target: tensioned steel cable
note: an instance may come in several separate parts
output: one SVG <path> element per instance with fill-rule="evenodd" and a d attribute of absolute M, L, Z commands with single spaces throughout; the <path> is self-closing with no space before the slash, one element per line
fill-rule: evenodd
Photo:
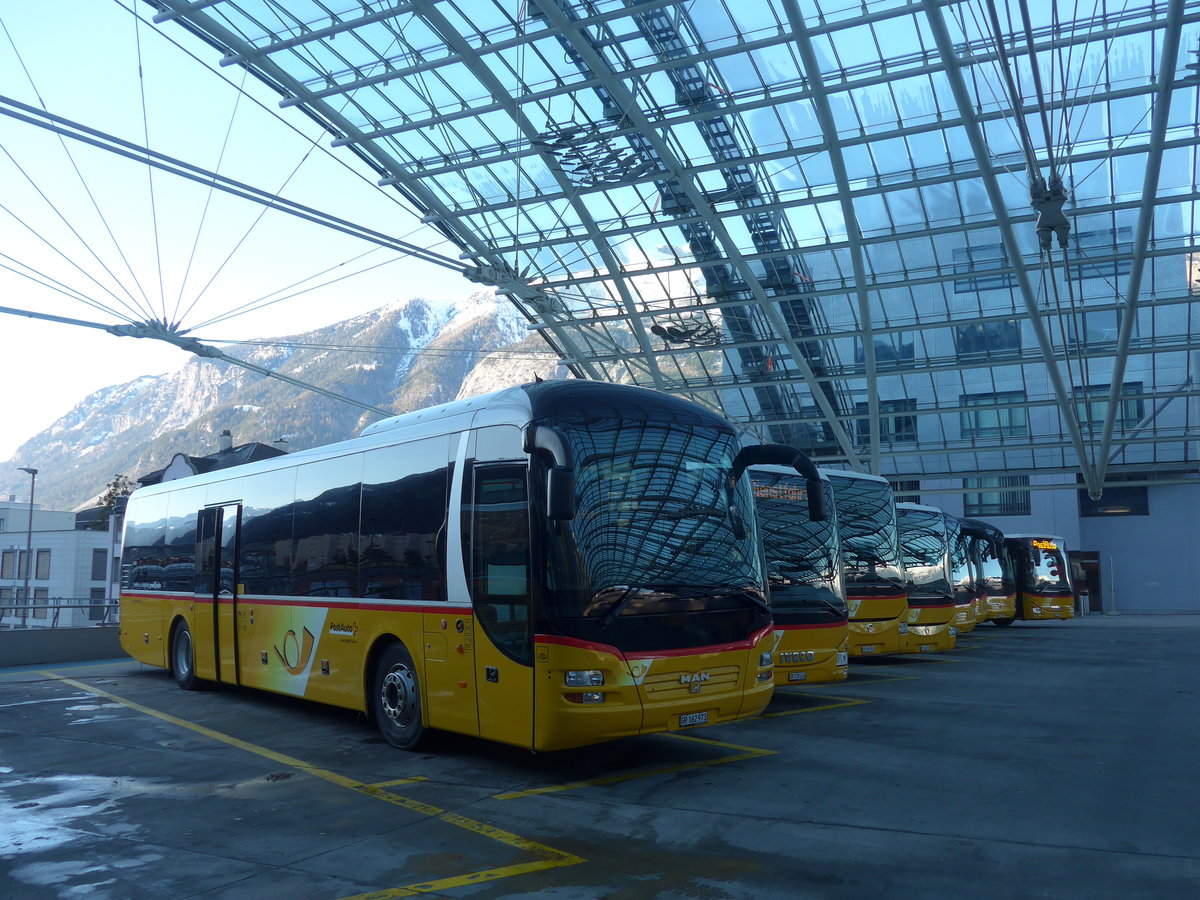
<path fill-rule="evenodd" d="M 133 307 L 113 295 L 116 300 L 137 317 L 142 316 L 152 316 L 149 298 L 137 277 L 97 200 L 64 138 L 58 134 L 58 140 L 98 217 L 141 295 L 141 303 L 97 254 L 91 244 L 76 233 L 76 236 L 105 272 L 112 278 L 113 282 L 125 291 Z M 4 31 L 17 61 L 39 104 L 44 111 L 48 108 L 7 26 L 0 19 L 0 26 Z M 63 222 L 74 232 L 74 228 L 48 199 L 43 197 Z M 35 189 L 42 193 L 27 173 L 21 171 Z"/>
<path fill-rule="evenodd" d="M 163 280 L 163 269 L 154 177 L 154 168 L 147 164 L 146 170 L 148 182 L 152 229 L 159 286 L 159 302 L 162 314 L 161 322 L 166 326 L 169 322 L 166 310 L 165 287 Z M 141 17 L 135 17 L 134 30 L 137 58 L 137 73 L 140 96 L 143 133 L 143 141 L 148 150 L 150 143 L 143 60 L 141 50 Z"/>
<path fill-rule="evenodd" d="M 48 249 L 110 296 L 119 304 L 129 310 L 129 306 L 109 288 L 99 281 L 65 253 L 54 243 L 41 234 L 1 201 L 0 208 L 38 240 L 42 242 Z M 137 321 L 139 313 L 124 313 L 94 299 L 87 301 L 87 305 L 126 321 Z M 21 265 L 48 278 L 32 265 L 17 261 Z M 62 217 L 56 206 L 51 203 L 51 208 Z M 7 155 L 7 150 L 0 146 L 0 150 Z"/>
<path fill-rule="evenodd" d="M 220 189 L 232 194 L 359 238 L 370 241 L 431 263 L 460 272 L 465 268 L 461 261 L 436 254 L 424 248 L 299 203 L 282 198 L 235 180 L 59 116 L 42 111 L 9 97 L 0 95 L 0 114 L 35 125 L 203 184 L 214 181 Z"/>
<path fill-rule="evenodd" d="M 180 282 L 173 313 L 173 320 L 178 323 L 189 314 L 199 300 L 199 296 L 193 299 L 187 310 L 181 314 L 180 309 L 187 284 L 198 250 L 202 233 L 212 200 L 216 193 L 215 187 L 210 185 L 197 226 L 187 264 Z M 234 105 L 232 109 L 214 171 L 220 171 L 229 143 L 241 98 L 245 93 L 245 84 L 250 72 L 244 69 L 242 83 L 235 93 Z"/>
<path fill-rule="evenodd" d="M 1001 25 L 995 0 L 986 0 L 986 6 L 992 26 L 995 48 L 1001 64 L 1000 68 L 1003 80 L 1008 90 L 1010 106 L 1014 114 L 1013 118 L 1017 127 L 1030 178 L 1035 180 L 1041 177 L 1037 155 L 1023 115 L 1023 99 L 1012 72 L 1010 59 L 1005 44 L 1005 33 Z"/>
<path fill-rule="evenodd" d="M 1029 61 L 1035 89 L 1036 100 L 1039 110 L 1044 136 L 1046 150 L 1051 178 L 1056 178 L 1057 172 L 1053 141 L 1039 64 L 1037 59 L 1035 43 L 1027 0 L 1018 0 L 1023 23 Z"/>

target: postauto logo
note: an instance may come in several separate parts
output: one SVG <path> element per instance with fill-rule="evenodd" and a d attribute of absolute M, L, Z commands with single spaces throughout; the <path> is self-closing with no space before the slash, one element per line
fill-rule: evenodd
<path fill-rule="evenodd" d="M 347 623 L 334 621 L 329 624 L 329 634 L 334 635 L 356 637 L 358 632 L 359 628 L 356 622 Z"/>

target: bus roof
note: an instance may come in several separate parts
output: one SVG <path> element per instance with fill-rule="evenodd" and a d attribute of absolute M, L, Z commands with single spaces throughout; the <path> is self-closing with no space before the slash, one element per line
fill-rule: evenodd
<path fill-rule="evenodd" d="M 857 479 L 875 481 L 890 485 L 889 479 L 874 475 L 850 470 L 834 469 L 820 467 L 819 471 L 830 478 L 836 478 Z"/>

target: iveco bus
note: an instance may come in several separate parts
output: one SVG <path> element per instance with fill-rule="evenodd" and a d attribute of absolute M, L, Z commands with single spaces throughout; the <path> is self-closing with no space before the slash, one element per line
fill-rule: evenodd
<path fill-rule="evenodd" d="M 907 588 L 907 633 L 904 637 L 903 650 L 909 653 L 940 652 L 956 647 L 955 596 L 950 570 L 950 550 L 946 514 L 938 508 L 911 503 L 897 503 L 900 542 Z"/>
<path fill-rule="evenodd" d="M 975 519 L 962 519 L 962 529 L 969 539 L 972 555 L 977 563 L 979 575 L 979 590 L 985 601 L 985 620 L 998 623 L 1002 620 L 1008 625 L 1015 616 L 1016 596 L 1012 567 L 1004 541 L 1004 535 L 994 525 Z"/>
<path fill-rule="evenodd" d="M 849 612 L 849 646 L 851 656 L 873 656 L 901 652 L 907 628 L 907 596 L 900 555 L 894 494 L 887 480 L 877 476 L 840 470 L 824 469 L 834 492 L 841 541 Z"/>
<path fill-rule="evenodd" d="M 766 562 L 771 605 L 775 624 L 774 672 L 776 686 L 844 680 L 848 672 L 848 613 L 834 500 L 828 480 L 822 477 L 820 483 L 827 518 L 813 522 L 809 509 L 809 485 L 795 470 L 777 466 L 762 466 L 751 469 L 750 475 Z"/>
<path fill-rule="evenodd" d="M 124 649 L 140 661 L 168 669 L 187 690 L 206 680 L 263 689 L 367 712 L 392 744 L 411 749 L 431 727 L 544 751 L 751 717 L 765 708 L 774 687 L 770 651 L 774 639 L 747 465 L 808 458 L 785 447 L 744 447 L 728 422 L 696 404 L 642 388 L 571 380 L 526 385 L 381 421 L 345 442 L 140 489 L 130 497 L 125 527 L 121 638 Z"/>
<path fill-rule="evenodd" d="M 1074 598 L 1063 538 L 1054 536 L 1021 534 L 1005 534 L 1005 543 L 1012 561 L 1016 585 L 1016 603 L 1015 618 L 1026 620 L 1067 619 L 1074 617 Z M 1008 625 L 1013 620 L 997 618 L 996 625 Z"/>

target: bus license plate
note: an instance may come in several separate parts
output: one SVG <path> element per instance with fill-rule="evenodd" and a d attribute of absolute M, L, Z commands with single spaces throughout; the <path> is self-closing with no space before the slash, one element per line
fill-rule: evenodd
<path fill-rule="evenodd" d="M 788 674 L 788 682 L 804 682 L 807 678 L 807 672 L 794 672 Z"/>
<path fill-rule="evenodd" d="M 680 727 L 685 727 L 703 725 L 708 723 L 708 711 L 689 714 L 682 714 L 680 717 Z"/>
<path fill-rule="evenodd" d="M 919 652 L 933 652 L 934 648 L 932 644 L 923 644 L 919 646 Z"/>
<path fill-rule="evenodd" d="M 877 645 L 862 645 L 860 648 L 860 652 L 864 654 L 877 652 Z"/>

